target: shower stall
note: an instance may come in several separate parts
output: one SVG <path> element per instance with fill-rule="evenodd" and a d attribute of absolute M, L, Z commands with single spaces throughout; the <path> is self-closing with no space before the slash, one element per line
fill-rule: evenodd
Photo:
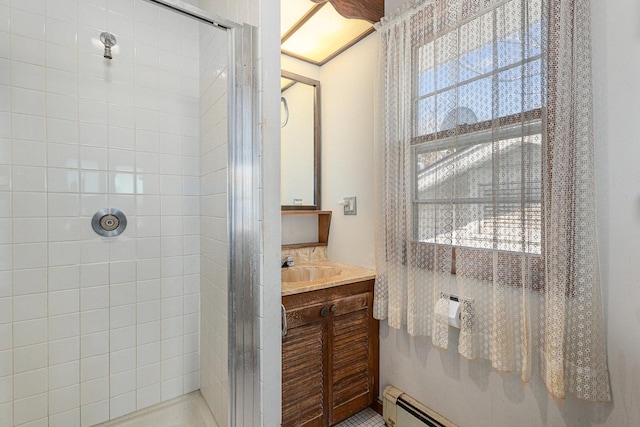
<path fill-rule="evenodd" d="M 255 314 L 251 291 L 258 272 L 258 141 L 255 130 L 254 28 L 210 15 L 189 4 L 176 0 L 5 0 L 0 2 L 0 426 L 93 426 L 200 389 L 218 425 L 243 425 L 242 417 L 251 417 L 256 403 L 241 396 L 252 393 L 253 359 L 241 356 L 255 352 L 252 325 Z"/>

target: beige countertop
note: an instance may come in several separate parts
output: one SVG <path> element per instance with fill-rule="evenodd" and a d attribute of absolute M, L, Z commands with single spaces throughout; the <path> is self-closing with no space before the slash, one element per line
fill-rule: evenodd
<path fill-rule="evenodd" d="M 315 280 L 287 281 L 282 281 L 282 296 L 292 295 L 304 292 L 313 291 L 368 280 L 375 279 L 376 275 L 375 271 L 360 267 L 328 261 L 313 261 L 315 262 L 297 264 L 296 266 L 287 268 L 294 273 L 298 273 L 305 269 L 326 269 L 331 271 L 331 276 Z M 293 277 L 297 274 L 291 274 Z M 283 268 L 283 272 L 287 269 Z"/>

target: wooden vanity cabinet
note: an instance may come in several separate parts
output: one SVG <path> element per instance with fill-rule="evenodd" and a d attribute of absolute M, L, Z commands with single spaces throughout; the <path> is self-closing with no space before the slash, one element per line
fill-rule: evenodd
<path fill-rule="evenodd" d="M 285 307 L 288 331 L 282 342 L 282 427 L 324 427 L 336 424 L 372 404 L 377 396 L 379 363 L 378 353 L 379 349 L 378 322 L 372 315 L 374 280 L 370 280 L 341 286 L 291 295 L 281 298 Z"/>

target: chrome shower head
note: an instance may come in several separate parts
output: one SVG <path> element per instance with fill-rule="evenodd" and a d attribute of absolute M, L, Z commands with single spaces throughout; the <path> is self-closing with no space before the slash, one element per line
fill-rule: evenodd
<path fill-rule="evenodd" d="M 117 41 L 116 42 L 116 37 L 112 34 L 108 32 L 104 32 L 100 34 L 100 39 L 102 43 L 103 43 L 105 47 L 103 56 L 108 59 L 112 59 L 111 48 L 112 47 L 116 45 Z"/>

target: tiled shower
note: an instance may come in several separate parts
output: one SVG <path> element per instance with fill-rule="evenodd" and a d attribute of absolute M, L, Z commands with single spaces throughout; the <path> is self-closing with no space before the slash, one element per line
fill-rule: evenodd
<path fill-rule="evenodd" d="M 220 425 L 227 425 L 227 294 L 227 42 L 224 32 L 144 0 L 0 0 L 0 426 L 90 426 L 201 388 Z M 118 208 L 126 214 L 129 224 L 121 236 L 108 238 L 99 236 L 91 229 L 91 217 L 102 208 Z M 117 37 L 112 60 L 103 58 L 103 46 L 98 37 L 107 30 Z"/>

